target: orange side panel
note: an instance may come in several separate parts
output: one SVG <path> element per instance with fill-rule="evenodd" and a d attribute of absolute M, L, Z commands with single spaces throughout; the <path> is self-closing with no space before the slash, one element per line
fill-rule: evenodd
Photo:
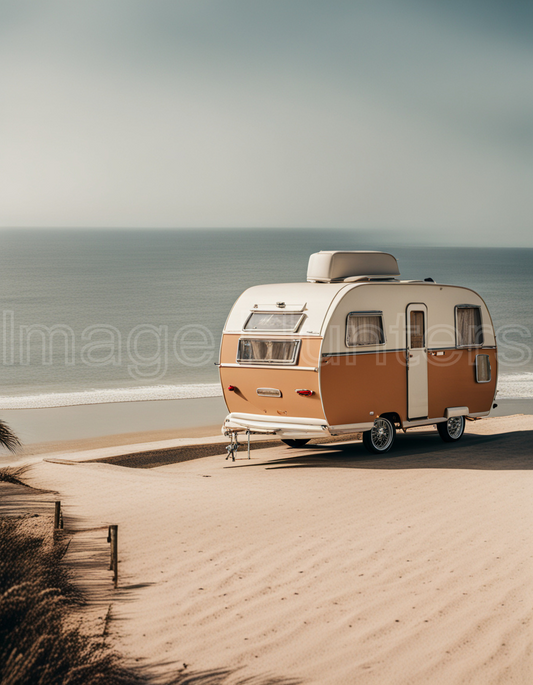
<path fill-rule="evenodd" d="M 447 407 L 462 406 L 468 406 L 470 413 L 485 412 L 491 409 L 494 396 L 497 373 L 497 361 L 496 350 L 446 350 L 444 356 L 434 356 L 430 354 L 428 358 L 429 414 L 432 418 L 444 416 L 444 412 Z M 490 358 L 492 380 L 487 383 L 477 383 L 475 377 L 475 358 L 477 354 L 487 354 Z"/>
<path fill-rule="evenodd" d="M 406 378 L 405 352 L 381 352 L 377 354 L 363 354 L 332 357 L 323 363 L 321 371 L 321 390 L 326 417 L 329 425 L 336 425 L 371 422 L 382 413 L 397 412 L 404 421 L 406 417 L 406 399 L 407 395 Z"/>

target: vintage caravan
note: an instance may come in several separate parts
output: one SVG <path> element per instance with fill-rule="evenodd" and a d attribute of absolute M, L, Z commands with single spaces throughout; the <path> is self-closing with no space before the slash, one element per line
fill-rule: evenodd
<path fill-rule="evenodd" d="M 312 438 L 363 432 L 364 445 L 372 452 L 385 453 L 393 446 L 396 430 L 435 424 L 442 439 L 450 443 L 462 438 L 466 418 L 487 416 L 494 404 L 497 378 L 497 354 L 495 334 L 488 308 L 480 296 L 468 288 L 437 283 L 430 279 L 411 281 L 401 280 L 396 259 L 388 253 L 324 251 L 310 256 L 306 282 L 254 286 L 244 292 L 234 304 L 223 331 L 219 367 L 224 396 L 229 412 L 222 431 L 232 439 L 228 450 L 233 457 L 238 434 L 263 433 L 278 435 L 290 447 L 302 446 Z"/>

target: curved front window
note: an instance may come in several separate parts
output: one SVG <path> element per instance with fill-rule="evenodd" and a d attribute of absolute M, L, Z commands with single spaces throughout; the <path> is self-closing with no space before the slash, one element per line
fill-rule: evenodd
<path fill-rule="evenodd" d="M 244 330 L 282 332 L 296 332 L 304 316 L 301 312 L 253 312 L 247 320 L 244 326 Z"/>

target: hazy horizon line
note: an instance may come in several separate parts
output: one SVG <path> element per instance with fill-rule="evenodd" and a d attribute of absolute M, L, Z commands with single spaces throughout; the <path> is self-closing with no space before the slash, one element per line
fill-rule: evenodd
<path fill-rule="evenodd" d="M 367 237 L 382 237 L 395 243 L 394 247 L 414 247 L 402 241 L 418 240 L 423 246 L 434 247 L 455 247 L 507 249 L 533 249 L 533 240 L 529 243 L 520 243 L 507 239 L 504 243 L 489 237 L 483 245 L 479 245 L 479 238 L 473 238 L 469 240 L 458 236 L 459 229 L 449 228 L 445 239 L 440 240 L 431 234 L 427 235 L 424 229 L 386 228 L 307 227 L 300 226 L 272 227 L 268 226 L 242 227 L 208 226 L 197 227 L 175 226 L 85 226 L 0 226 L 0 232 L 4 233 L 9 232 L 23 231 L 76 233 L 77 232 L 185 232 L 203 231 L 256 232 L 264 231 L 280 233 L 289 231 L 314 233 L 321 232 L 349 233 L 363 235 Z"/>

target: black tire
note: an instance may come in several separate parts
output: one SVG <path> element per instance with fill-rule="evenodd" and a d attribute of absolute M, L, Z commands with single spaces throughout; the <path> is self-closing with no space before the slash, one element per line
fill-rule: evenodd
<path fill-rule="evenodd" d="M 463 436 L 465 428 L 465 416 L 460 416 L 458 417 L 453 417 L 444 422 L 437 423 L 437 429 L 441 438 L 445 442 L 456 442 Z"/>
<path fill-rule="evenodd" d="M 281 441 L 289 447 L 292 448 L 300 448 L 306 445 L 309 441 L 309 439 L 282 439 Z"/>
<path fill-rule="evenodd" d="M 384 454 L 391 449 L 395 441 L 396 431 L 394 424 L 387 417 L 378 417 L 375 421 L 372 429 L 363 433 L 363 443 L 367 450 L 372 453 Z"/>

